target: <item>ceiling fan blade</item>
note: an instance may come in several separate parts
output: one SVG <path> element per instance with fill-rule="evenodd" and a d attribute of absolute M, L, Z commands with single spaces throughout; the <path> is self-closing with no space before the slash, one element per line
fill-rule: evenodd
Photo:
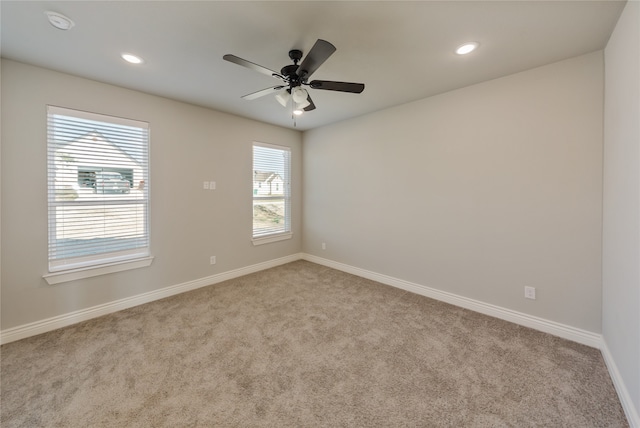
<path fill-rule="evenodd" d="M 287 86 L 283 86 L 279 85 L 280 86 L 276 86 L 268 88 L 248 94 L 245 95 L 240 98 L 242 98 L 248 100 L 252 100 L 271 94 L 275 93 L 285 88 Z"/>
<path fill-rule="evenodd" d="M 308 79 L 336 50 L 335 46 L 324 40 L 318 39 L 300 65 L 296 73 L 303 79 Z"/>
<path fill-rule="evenodd" d="M 267 68 L 254 63 L 243 59 L 231 54 L 227 54 L 223 56 L 224 61 L 225 60 L 236 64 L 270 76 L 282 79 L 284 80 L 283 76 L 276 72 Z"/>
<path fill-rule="evenodd" d="M 310 111 L 316 109 L 316 107 L 311 98 L 310 95 L 308 95 L 307 100 L 310 104 L 306 107 L 302 109 L 305 111 Z"/>
<path fill-rule="evenodd" d="M 365 85 L 361 83 L 341 82 L 336 81 L 314 80 L 309 83 L 309 86 L 314 89 L 330 90 L 335 91 L 355 93 L 360 93 L 365 89 Z"/>

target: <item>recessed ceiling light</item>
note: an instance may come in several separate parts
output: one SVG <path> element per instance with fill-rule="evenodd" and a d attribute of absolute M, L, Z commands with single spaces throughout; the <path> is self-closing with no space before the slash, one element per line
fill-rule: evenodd
<path fill-rule="evenodd" d="M 143 59 L 135 55 L 127 53 L 123 53 L 121 56 L 124 60 L 130 63 L 135 64 L 141 64 L 143 61 Z"/>
<path fill-rule="evenodd" d="M 297 109 L 293 111 L 294 114 L 300 116 L 298 115 L 302 115 L 303 114 L 303 110 Z"/>
<path fill-rule="evenodd" d="M 75 25 L 73 21 L 69 18 L 59 13 L 50 11 L 46 11 L 45 13 L 50 23 L 55 27 L 61 30 L 67 30 L 71 28 Z"/>
<path fill-rule="evenodd" d="M 461 45 L 455 50 L 456 54 L 461 55 L 469 54 L 470 53 L 477 49 L 479 45 L 479 43 L 475 42 L 469 42 Z"/>

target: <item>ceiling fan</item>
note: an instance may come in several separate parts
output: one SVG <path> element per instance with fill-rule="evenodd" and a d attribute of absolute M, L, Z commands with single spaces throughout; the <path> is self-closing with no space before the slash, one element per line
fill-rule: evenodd
<path fill-rule="evenodd" d="M 279 73 L 262 66 L 230 54 L 223 55 L 224 60 L 240 65 L 261 73 L 280 79 L 284 83 L 242 96 L 243 99 L 251 100 L 271 94 L 276 94 L 277 101 L 285 107 L 292 101 L 293 113 L 298 115 L 305 111 L 310 111 L 316 108 L 307 90 L 302 87 L 307 86 L 313 89 L 327 90 L 354 93 L 360 93 L 364 90 L 365 84 L 357 83 L 321 80 L 307 81 L 311 76 L 336 50 L 335 46 L 324 40 L 318 39 L 302 62 L 298 64 L 302 58 L 303 52 L 299 50 L 289 50 L 289 56 L 293 64 L 284 66 Z"/>

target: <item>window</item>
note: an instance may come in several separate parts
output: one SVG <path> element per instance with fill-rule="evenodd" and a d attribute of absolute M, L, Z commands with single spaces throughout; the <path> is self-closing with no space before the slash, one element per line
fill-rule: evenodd
<path fill-rule="evenodd" d="M 253 239 L 254 245 L 291 238 L 291 222 L 290 183 L 291 155 L 290 148 L 259 143 L 254 143 L 253 148 Z"/>
<path fill-rule="evenodd" d="M 148 123 L 50 106 L 47 111 L 48 123 L 48 172 L 49 272 L 56 272 L 92 268 L 134 260 L 149 256 L 149 228 L 148 224 L 149 194 L 149 132 Z"/>

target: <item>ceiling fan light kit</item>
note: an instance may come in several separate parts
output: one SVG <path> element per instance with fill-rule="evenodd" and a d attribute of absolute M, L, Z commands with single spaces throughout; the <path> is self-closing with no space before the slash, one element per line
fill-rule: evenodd
<path fill-rule="evenodd" d="M 298 86 L 292 90 L 292 97 L 295 102 L 300 104 L 303 103 L 307 102 L 308 92 L 304 89 Z M 302 107 L 306 107 L 306 104 L 305 106 Z"/>
<path fill-rule="evenodd" d="M 291 98 L 290 94 L 286 91 L 283 91 L 275 95 L 276 100 L 284 107 L 286 107 L 290 98 Z"/>
<path fill-rule="evenodd" d="M 361 93 L 364 89 L 365 84 L 347 82 L 316 80 L 308 81 L 311 75 L 337 50 L 332 44 L 319 38 L 302 62 L 298 64 L 303 56 L 303 52 L 299 50 L 289 50 L 289 57 L 294 63 L 281 68 L 280 73 L 230 54 L 224 55 L 222 59 L 284 81 L 283 84 L 267 88 L 241 97 L 245 99 L 252 100 L 276 92 L 275 99 L 286 108 L 291 98 L 293 114 L 300 115 L 304 111 L 310 111 L 316 108 L 307 90 L 301 86 L 307 86 L 314 89 L 353 93 Z"/>

